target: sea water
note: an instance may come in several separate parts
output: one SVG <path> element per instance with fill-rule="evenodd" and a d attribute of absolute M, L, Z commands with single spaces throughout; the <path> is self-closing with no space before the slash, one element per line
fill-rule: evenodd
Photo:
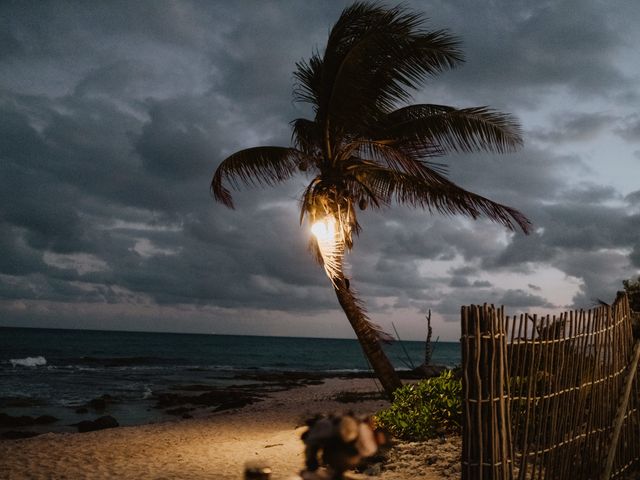
<path fill-rule="evenodd" d="M 0 412 L 16 415 L 32 415 L 51 414 L 67 422 L 77 420 L 74 409 L 106 393 L 119 400 L 110 411 L 123 426 L 163 420 L 162 412 L 150 408 L 152 392 L 193 383 L 220 386 L 242 383 L 236 376 L 241 373 L 284 372 L 366 372 L 370 369 L 357 341 L 349 339 L 334 339 L 107 331 L 13 328 L 0 328 Z M 408 369 L 421 363 L 424 356 L 424 342 L 398 341 L 384 347 L 397 369 Z M 460 348 L 458 342 L 437 342 L 431 359 L 434 364 L 454 366 L 460 363 Z"/>

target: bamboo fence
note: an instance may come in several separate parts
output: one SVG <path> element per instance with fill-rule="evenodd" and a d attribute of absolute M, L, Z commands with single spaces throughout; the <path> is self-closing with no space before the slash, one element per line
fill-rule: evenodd
<path fill-rule="evenodd" d="M 505 317 L 503 309 L 489 305 L 462 307 L 462 358 L 464 406 L 463 417 L 462 480 L 568 480 L 640 478 L 640 375 L 636 369 L 640 355 L 640 341 L 635 341 L 632 332 L 632 316 L 626 295 L 619 294 L 613 306 L 602 305 L 592 309 L 567 312 L 554 317 L 523 314 L 516 317 Z"/>

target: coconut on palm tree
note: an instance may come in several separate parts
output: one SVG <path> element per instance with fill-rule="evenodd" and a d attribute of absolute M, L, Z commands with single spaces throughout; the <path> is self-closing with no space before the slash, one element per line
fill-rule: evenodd
<path fill-rule="evenodd" d="M 446 168 L 438 159 L 450 152 L 484 151 L 500 153 L 516 150 L 522 143 L 518 124 L 509 116 L 486 107 L 460 108 L 429 104 L 407 105 L 411 90 L 418 88 L 425 79 L 461 64 L 463 60 L 456 38 L 442 30 L 430 31 L 424 29 L 424 16 L 401 7 L 389 8 L 375 4 L 356 3 L 345 9 L 332 29 L 324 52 L 296 64 L 294 99 L 312 105 L 313 117 L 293 120 L 293 147 L 264 146 L 245 149 L 231 155 L 218 166 L 210 185 L 215 199 L 232 208 L 233 204 L 229 188 L 243 184 L 272 186 L 302 172 L 313 177 L 301 197 L 301 224 L 306 219 L 312 227 L 311 248 L 320 264 L 324 266 L 338 299 L 372 367 L 388 395 L 402 384 L 381 346 L 381 331 L 370 322 L 343 272 L 344 253 L 352 248 L 354 238 L 360 231 L 356 210 L 385 208 L 395 202 L 449 215 L 460 214 L 473 218 L 486 217 L 512 230 L 530 231 L 530 222 L 519 211 L 465 190 L 446 178 Z"/>

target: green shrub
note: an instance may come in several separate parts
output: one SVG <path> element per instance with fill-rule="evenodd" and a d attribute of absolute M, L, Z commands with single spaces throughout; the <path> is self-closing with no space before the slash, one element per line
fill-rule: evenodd
<path fill-rule="evenodd" d="M 461 380 L 457 379 L 451 371 L 446 370 L 440 376 L 421 381 L 415 384 L 408 384 L 397 390 L 394 394 L 394 399 L 390 408 L 380 411 L 376 416 L 378 425 L 398 437 L 410 440 L 421 440 L 435 437 L 440 434 L 461 431 L 462 409 L 462 387 Z"/>

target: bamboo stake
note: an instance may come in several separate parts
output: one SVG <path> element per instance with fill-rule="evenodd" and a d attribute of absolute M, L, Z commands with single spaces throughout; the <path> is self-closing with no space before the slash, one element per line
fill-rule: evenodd
<path fill-rule="evenodd" d="M 528 367 L 527 386 L 526 407 L 524 425 L 524 433 L 522 450 L 523 460 L 523 464 L 520 475 L 520 478 L 525 479 L 527 469 L 528 471 L 529 455 L 528 451 L 530 446 L 529 438 L 531 419 L 530 415 L 532 399 L 535 395 L 535 384 L 534 377 L 536 369 L 535 365 L 537 349 L 534 337 L 535 335 L 535 316 L 532 330 L 531 353 Z M 525 337 L 526 335 L 526 330 L 528 327 L 528 320 L 525 316 Z"/>
<path fill-rule="evenodd" d="M 478 438 L 478 443 L 477 447 L 478 451 L 478 480 L 483 480 L 484 466 L 484 453 L 483 436 L 486 429 L 483 424 L 482 409 L 482 380 L 480 368 L 481 367 L 480 356 L 482 343 L 481 338 L 482 332 L 480 322 L 479 307 L 475 306 L 472 310 L 472 318 L 475 328 L 475 349 L 474 347 L 475 361 L 476 385 L 477 386 L 476 395 L 476 414 Z"/>
<path fill-rule="evenodd" d="M 490 437 L 488 440 L 489 450 L 488 455 L 492 462 L 491 470 L 493 470 L 491 478 L 503 478 L 495 470 L 502 470 L 495 467 L 497 458 L 498 446 L 498 419 L 496 413 L 496 399 L 494 395 L 496 387 L 496 344 L 495 311 L 488 309 L 485 304 L 483 311 L 483 320 L 487 322 L 486 329 L 490 337 L 488 341 L 490 353 L 489 386 L 488 398 L 489 404 L 490 432 Z"/>
<path fill-rule="evenodd" d="M 542 360 L 543 365 L 542 370 L 543 375 L 542 396 L 545 397 L 540 400 L 541 407 L 539 408 L 540 418 L 538 422 L 538 442 L 536 455 L 540 454 L 540 459 L 538 462 L 538 474 L 537 479 L 543 480 L 545 460 L 548 456 L 546 451 L 548 444 L 547 437 L 550 408 L 552 402 L 552 398 L 546 398 L 552 391 L 553 386 L 549 377 L 550 373 L 551 365 L 553 365 L 553 355 L 556 343 L 549 345 L 542 344 L 544 353 Z M 546 315 L 541 324 L 541 331 L 539 332 L 541 341 L 546 340 L 551 331 L 552 322 L 550 322 L 550 316 Z"/>
<path fill-rule="evenodd" d="M 584 427 L 584 437 L 578 446 L 577 457 L 584 458 L 583 452 L 589 441 L 590 413 L 586 411 L 587 403 L 593 391 L 593 376 L 592 374 L 595 370 L 595 356 L 587 357 L 592 343 L 595 343 L 595 335 L 593 331 L 595 327 L 594 309 L 586 312 L 582 312 L 585 317 L 587 334 L 584 338 L 581 362 L 582 367 L 580 370 L 582 375 L 580 379 L 580 385 L 586 385 L 590 390 L 584 387 L 580 388 L 580 393 L 578 406 L 576 410 L 577 420 L 581 429 Z M 585 462 L 577 462 L 581 473 L 585 473 L 586 467 Z M 583 381 L 587 378 L 588 382 Z"/>
<path fill-rule="evenodd" d="M 629 401 L 631 391 L 636 375 L 638 363 L 640 359 L 640 339 L 635 344 L 633 357 L 629 366 L 629 370 L 625 384 L 625 388 L 618 410 L 614 429 L 608 453 L 604 471 L 600 480 L 610 480 L 619 438 Z"/>
<path fill-rule="evenodd" d="M 462 347 L 463 383 L 463 392 L 465 396 L 465 402 L 463 422 L 462 451 L 461 465 L 462 469 L 462 479 L 465 480 L 471 478 L 470 464 L 471 460 L 471 444 L 470 439 L 471 415 L 470 411 L 471 405 L 469 401 L 469 345 L 468 310 L 464 305 L 461 309 L 462 327 Z"/>
<path fill-rule="evenodd" d="M 586 332 L 586 317 L 583 311 L 570 311 L 570 320 L 573 326 L 575 322 L 575 334 L 577 337 L 572 339 L 572 354 L 571 363 L 566 371 L 571 371 L 570 381 L 571 387 L 578 387 L 582 382 L 584 357 L 585 355 L 586 335 L 582 334 Z M 568 425 L 563 430 L 568 430 L 573 437 L 577 434 L 576 430 L 579 430 L 580 406 L 579 402 L 582 396 L 583 389 L 575 388 L 570 396 L 569 402 L 573 407 L 570 414 L 566 416 Z M 579 441 L 572 441 L 565 452 L 564 458 L 560 472 L 560 478 L 564 478 L 571 469 L 573 460 L 578 454 Z"/>
<path fill-rule="evenodd" d="M 595 381 L 601 379 L 603 375 L 602 368 L 602 353 L 603 341 L 601 340 L 602 334 L 603 308 L 599 306 L 594 312 L 594 350 L 594 370 L 595 374 L 592 380 L 592 394 L 587 405 L 588 409 L 587 435 L 586 451 L 591 453 L 591 455 L 584 464 L 588 469 L 588 471 L 597 466 L 599 458 L 594 458 L 597 454 L 597 446 L 598 432 L 601 426 L 601 420 L 600 409 L 593 408 L 601 404 L 602 382 L 595 383 Z"/>
<path fill-rule="evenodd" d="M 522 385 L 521 374 L 524 367 L 521 362 L 522 352 L 521 354 L 522 331 L 523 323 L 521 314 L 518 324 L 518 336 L 515 344 L 511 340 L 511 357 L 509 361 L 510 379 L 514 375 L 518 375 L 518 380 L 514 385 L 515 390 L 509 393 L 514 396 L 522 397 Z M 514 429 L 511 441 L 513 447 L 512 457 L 514 463 L 515 461 L 515 452 L 521 449 L 520 444 L 520 429 L 521 423 L 518 418 L 510 423 Z M 510 417 L 514 417 L 514 408 L 518 409 L 517 414 L 521 415 L 520 409 L 521 399 L 516 402 L 511 402 Z M 513 320 L 513 331 L 515 332 L 516 317 L 514 315 Z M 514 370 L 511 370 L 511 365 L 515 365 Z M 506 384 L 511 387 L 510 382 Z"/>
<path fill-rule="evenodd" d="M 551 385 L 551 389 L 556 394 L 549 401 L 550 413 L 550 425 L 547 425 L 549 432 L 549 438 L 548 442 L 550 446 L 554 446 L 558 444 L 558 433 L 557 429 L 558 417 L 562 400 L 564 396 L 559 393 L 562 389 L 562 383 L 561 378 L 564 371 L 564 358 L 563 354 L 564 348 L 564 342 L 558 342 L 553 344 L 552 354 L 553 376 Z M 553 339 L 561 339 L 564 335 L 565 323 L 562 315 L 558 317 L 554 317 L 554 328 Z M 553 471 L 559 449 L 550 447 L 547 457 L 547 469 Z"/>
<path fill-rule="evenodd" d="M 510 401 L 511 397 L 510 384 L 509 366 L 507 354 L 507 326 L 510 319 L 504 317 L 504 308 L 500 308 L 500 321 L 505 334 L 501 345 L 502 349 L 501 376 L 502 383 L 501 387 L 502 397 L 502 416 L 506 433 L 503 436 L 505 450 L 503 454 L 508 462 L 508 479 L 514 479 L 514 454 L 512 434 L 512 427 Z M 513 340 L 513 331 L 510 338 Z"/>
<path fill-rule="evenodd" d="M 574 401 L 576 392 L 575 371 L 576 365 L 574 364 L 575 336 L 579 330 L 578 325 L 579 318 L 573 310 L 560 315 L 563 327 L 561 333 L 562 342 L 559 350 L 560 360 L 557 388 L 565 393 L 556 397 L 557 401 L 554 407 L 555 416 L 552 428 L 554 435 L 552 439 L 553 444 L 562 446 L 551 450 L 550 469 L 559 478 L 563 478 L 565 465 L 569 463 L 570 453 L 575 442 L 571 441 L 565 444 L 564 442 L 569 440 L 568 433 L 573 433 L 571 415 L 564 411 L 567 405 L 575 405 Z"/>
<path fill-rule="evenodd" d="M 569 314 L 565 312 L 561 316 L 562 326 L 561 337 L 563 341 L 560 345 L 559 356 L 560 356 L 557 383 L 557 388 L 562 391 L 565 391 L 569 385 L 568 378 L 568 372 L 570 371 L 572 358 L 569 354 L 568 346 L 570 342 L 567 338 L 567 326 L 569 326 L 569 338 L 571 338 L 573 331 L 573 325 L 569 323 Z M 552 440 L 554 445 L 560 444 L 564 440 L 565 434 L 567 415 L 562 412 L 563 406 L 567 404 L 572 392 L 568 390 L 568 393 L 556 396 L 556 402 L 553 410 L 554 416 L 551 428 L 553 433 Z M 551 470 L 556 471 L 560 470 L 566 448 L 554 448 L 551 453 Z"/>

